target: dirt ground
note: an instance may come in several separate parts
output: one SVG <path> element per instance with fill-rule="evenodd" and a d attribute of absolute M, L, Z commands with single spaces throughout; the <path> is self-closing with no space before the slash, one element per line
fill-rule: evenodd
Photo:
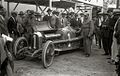
<path fill-rule="evenodd" d="M 102 49 L 98 49 L 97 47 L 93 47 L 91 56 L 89 57 L 85 57 L 83 51 L 81 50 L 73 50 L 69 52 L 65 53 L 67 52 L 61 52 L 63 53 L 58 56 L 56 56 L 53 63 L 48 69 L 44 69 L 42 65 L 41 60 L 34 59 L 28 58 L 23 60 L 17 61 L 15 61 L 15 70 L 16 76 L 115 76 L 115 66 L 108 63 L 109 60 L 108 59 L 107 60 L 108 56 L 103 56 L 102 54 L 104 53 Z"/>

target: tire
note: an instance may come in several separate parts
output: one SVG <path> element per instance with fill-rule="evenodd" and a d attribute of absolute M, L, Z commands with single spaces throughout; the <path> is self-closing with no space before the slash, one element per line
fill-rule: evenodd
<path fill-rule="evenodd" d="M 54 51 L 55 53 L 54 48 L 54 46 L 52 42 L 53 41 L 48 41 L 44 44 L 42 54 L 42 59 L 43 67 L 46 68 L 47 68 L 52 65 L 54 57 Z"/>
<path fill-rule="evenodd" d="M 24 53 L 24 50 L 21 51 L 19 54 L 18 51 L 23 48 L 28 46 L 28 43 L 25 37 L 21 37 L 19 38 L 15 41 L 14 46 L 13 45 L 14 55 L 17 60 L 20 60 L 25 58 L 25 55 L 23 54 Z M 21 43 L 22 41 L 23 43 Z M 21 43 L 21 44 L 20 43 Z M 21 46 L 20 46 L 21 45 Z"/>

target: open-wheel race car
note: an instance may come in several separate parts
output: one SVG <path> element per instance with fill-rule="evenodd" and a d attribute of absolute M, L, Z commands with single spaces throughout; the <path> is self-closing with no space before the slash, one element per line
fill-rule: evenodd
<path fill-rule="evenodd" d="M 61 51 L 70 50 L 80 48 L 81 44 L 81 42 L 82 36 L 76 36 L 76 34 L 73 29 L 69 26 L 63 27 L 65 28 L 57 29 L 57 30 L 51 27 L 49 22 L 43 21 L 45 22 L 37 22 L 37 23 L 34 27 L 33 25 L 34 32 L 32 36 L 31 37 L 32 42 L 31 49 L 29 49 L 28 42 L 27 38 L 23 36 L 24 37 L 20 37 L 15 41 L 14 48 L 14 54 L 17 60 L 18 59 L 22 59 L 26 57 L 27 56 L 41 58 L 42 60 L 43 65 L 46 69 L 48 67 L 52 64 L 55 54 L 56 56 L 55 52 L 57 52 L 57 53 Z"/>

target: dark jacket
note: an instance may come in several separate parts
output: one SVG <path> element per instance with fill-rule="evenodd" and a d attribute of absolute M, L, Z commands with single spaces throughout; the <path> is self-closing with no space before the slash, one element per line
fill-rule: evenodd
<path fill-rule="evenodd" d="M 52 16 L 45 15 L 43 18 L 43 21 L 50 21 Z"/>
<path fill-rule="evenodd" d="M 107 20 L 103 20 L 102 24 L 100 25 L 102 25 L 101 28 L 101 32 L 102 38 L 109 38 L 109 31 L 110 33 L 109 26 L 109 17 Z"/>
<path fill-rule="evenodd" d="M 13 19 L 13 17 L 10 17 L 7 24 L 8 30 L 11 35 L 13 30 L 14 33 L 18 32 L 17 31 L 17 23 L 16 19 Z"/>

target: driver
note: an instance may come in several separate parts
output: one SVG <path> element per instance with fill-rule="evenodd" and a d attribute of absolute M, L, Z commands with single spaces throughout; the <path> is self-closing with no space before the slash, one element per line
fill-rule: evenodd
<path fill-rule="evenodd" d="M 2 7 L 4 6 L 0 5 L 0 76 L 7 76 L 5 75 L 9 76 L 13 76 L 13 67 L 12 69 L 13 65 L 11 65 L 10 60 L 10 56 L 9 58 L 8 53 L 9 52 L 5 51 L 4 46 L 5 43 L 2 37 L 2 34 L 8 35 L 7 25 L 6 24 L 5 20 L 6 10 Z M 9 65 L 9 63 L 10 63 L 10 64 Z"/>

